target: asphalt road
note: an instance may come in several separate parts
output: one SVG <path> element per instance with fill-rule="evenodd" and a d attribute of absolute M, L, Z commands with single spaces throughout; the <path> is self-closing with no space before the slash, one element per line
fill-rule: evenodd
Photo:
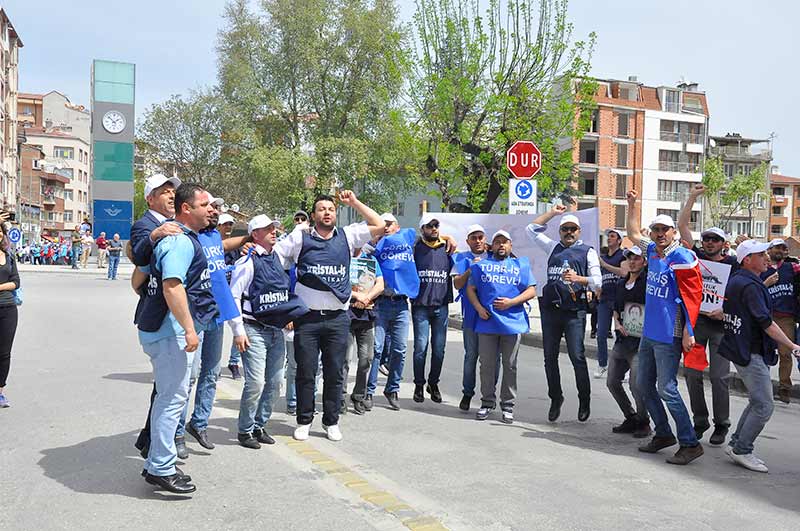
<path fill-rule="evenodd" d="M 374 411 L 362 417 L 349 413 L 341 422 L 344 440 L 335 444 L 324 439 L 319 420 L 315 420 L 309 442 L 299 444 L 289 439 L 295 422 L 285 415 L 282 398 L 268 429 L 280 439 L 276 445 L 256 451 L 240 448 L 234 438 L 241 382 L 232 381 L 225 369 L 211 421 L 210 436 L 218 447 L 210 452 L 190 441 L 191 456 L 182 467 L 194 477 L 199 490 L 190 499 L 155 491 L 139 475 L 143 462 L 132 445 L 146 413 L 151 380 L 149 361 L 139 348 L 131 320 L 135 299 L 125 280 L 110 282 L 94 271 L 77 274 L 56 269 L 23 275 L 25 295 L 7 392 L 13 407 L 0 411 L 0 468 L 3 472 L 0 529 L 240 529 L 246 527 L 273 529 L 707 529 L 799 529 L 800 515 L 800 405 L 779 406 L 757 444 L 757 452 L 769 465 L 771 474 L 757 474 L 734 466 L 719 448 L 706 447 L 706 455 L 685 468 L 667 465 L 663 455 L 645 455 L 635 450 L 640 441 L 610 432 L 621 416 L 602 382 L 593 379 L 592 419 L 586 424 L 576 422 L 577 400 L 569 361 L 563 355 L 562 376 L 567 397 L 561 420 L 554 425 L 546 421 L 548 403 L 541 350 L 523 347 L 519 363 L 519 401 L 514 425 L 503 425 L 496 416 L 483 423 L 459 411 L 462 353 L 460 333 L 450 332 L 442 384 L 444 404 L 412 402 L 411 365 L 407 359 L 401 412 L 389 411 L 381 396 Z M 735 422 L 747 400 L 734 396 L 731 403 Z"/>

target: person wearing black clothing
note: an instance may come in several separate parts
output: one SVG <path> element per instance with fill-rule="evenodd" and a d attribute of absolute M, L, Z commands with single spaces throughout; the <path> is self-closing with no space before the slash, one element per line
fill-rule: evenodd
<path fill-rule="evenodd" d="M 4 394 L 10 367 L 11 351 L 16 331 L 18 319 L 18 314 L 13 291 L 19 288 L 20 280 L 15 260 L 9 244 L 5 220 L 0 219 L 0 408 L 8 408 L 10 404 Z"/>

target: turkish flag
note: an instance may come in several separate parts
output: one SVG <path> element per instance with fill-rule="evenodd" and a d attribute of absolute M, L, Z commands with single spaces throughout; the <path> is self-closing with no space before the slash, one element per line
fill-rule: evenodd
<path fill-rule="evenodd" d="M 688 352 L 684 352 L 684 367 L 701 371 L 708 367 L 709 364 L 706 355 L 705 347 L 701 344 L 695 343 L 692 349 Z"/>

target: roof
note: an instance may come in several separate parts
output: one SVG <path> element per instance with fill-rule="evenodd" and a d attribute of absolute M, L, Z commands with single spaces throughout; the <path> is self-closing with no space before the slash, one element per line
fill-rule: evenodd
<path fill-rule="evenodd" d="M 724 136 L 709 135 L 709 138 L 716 142 L 729 143 L 746 143 L 750 144 L 755 143 L 765 143 L 770 142 L 770 139 L 759 139 L 749 138 L 740 136 L 735 136 L 729 133 Z"/>
<path fill-rule="evenodd" d="M 772 185 L 779 184 L 800 185 L 800 178 L 777 174 L 770 174 L 770 184 Z"/>
<path fill-rule="evenodd" d="M 4 9 L 0 7 L 0 18 L 5 19 L 8 25 L 9 31 L 11 37 L 15 37 L 17 40 L 17 46 L 20 48 L 25 47 L 19 35 L 13 25 Z"/>
<path fill-rule="evenodd" d="M 68 184 L 72 181 L 68 178 L 58 174 L 46 172 L 43 172 L 43 176 L 40 178 L 47 180 L 52 180 Z"/>
<path fill-rule="evenodd" d="M 26 127 L 24 130 L 26 136 L 35 136 L 55 138 L 60 138 L 68 140 L 77 140 L 87 145 L 88 143 L 76 136 L 60 131 L 52 129 L 49 130 L 42 127 Z"/>
<path fill-rule="evenodd" d="M 17 95 L 18 99 L 29 99 L 42 100 L 44 96 L 44 95 L 40 94 L 30 93 L 25 93 L 19 92 Z"/>
<path fill-rule="evenodd" d="M 603 104 L 659 111 L 663 108 L 658 96 L 658 88 L 645 85 L 637 81 L 631 81 L 608 79 L 596 79 L 599 84 L 597 92 L 594 99 L 599 104 Z M 602 83 L 632 85 L 638 87 L 639 93 L 639 101 L 632 101 L 610 97 L 606 88 Z M 704 92 L 687 91 L 683 90 L 684 95 L 690 95 L 699 99 L 705 116 L 709 115 L 707 100 L 706 96 Z"/>

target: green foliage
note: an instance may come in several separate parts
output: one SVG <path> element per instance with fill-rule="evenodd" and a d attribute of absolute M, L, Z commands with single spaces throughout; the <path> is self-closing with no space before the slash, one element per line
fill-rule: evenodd
<path fill-rule="evenodd" d="M 731 229 L 729 228 L 730 218 L 743 211 L 747 211 L 750 218 L 756 205 L 756 194 L 765 190 L 768 169 L 768 165 L 764 163 L 752 169 L 749 174 L 739 172 L 730 179 L 725 175 L 723 163 L 721 157 L 711 157 L 706 160 L 703 170 L 703 177 L 702 182 L 706 187 L 705 197 L 709 208 L 706 211 L 706 215 L 710 217 L 711 224 L 727 231 Z"/>

